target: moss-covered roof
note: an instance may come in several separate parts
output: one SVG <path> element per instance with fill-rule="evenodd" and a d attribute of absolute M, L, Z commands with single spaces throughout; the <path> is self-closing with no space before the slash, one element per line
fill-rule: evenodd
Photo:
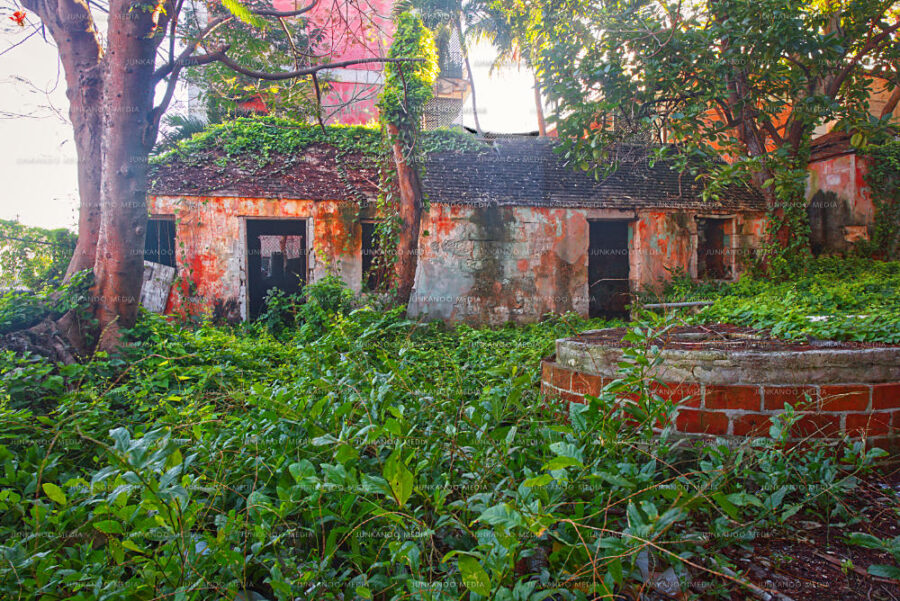
<path fill-rule="evenodd" d="M 281 118 L 265 116 L 245 118 L 211 126 L 151 160 L 151 194 L 182 195 L 205 195 L 318 199 L 344 199 L 351 195 L 372 198 L 377 194 L 379 161 L 387 155 L 383 134 L 378 127 L 337 125 L 322 127 Z M 424 153 L 480 153 L 489 151 L 490 146 L 461 131 L 444 129 L 423 132 L 419 142 Z"/>
<path fill-rule="evenodd" d="M 381 130 L 369 126 L 331 126 L 324 128 L 271 117 L 255 117 L 213 126 L 153 160 L 152 195 L 230 196 L 322 200 L 374 199 L 378 195 L 379 169 L 388 156 Z M 716 202 L 702 201 L 702 185 L 689 175 L 676 172 L 667 161 L 650 162 L 648 153 L 637 153 L 639 158 L 621 166 L 610 176 L 596 180 L 590 172 L 570 169 L 554 148 L 554 140 L 532 138 L 495 141 L 492 145 L 476 140 L 471 134 L 452 130 L 422 132 L 420 144 L 426 154 L 424 187 L 431 202 L 458 204 L 612 208 L 680 208 L 732 210 L 765 208 L 764 198 L 757 190 L 743 186 L 730 186 Z"/>

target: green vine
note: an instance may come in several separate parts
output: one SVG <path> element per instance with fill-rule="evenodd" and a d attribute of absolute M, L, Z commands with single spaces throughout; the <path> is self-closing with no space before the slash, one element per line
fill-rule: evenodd
<path fill-rule="evenodd" d="M 770 277 L 778 279 L 790 277 L 803 270 L 812 255 L 809 248 L 810 230 L 805 193 L 808 174 L 806 167 L 809 156 L 809 146 L 808 141 L 794 152 L 780 147 L 766 156 L 767 167 L 773 176 L 761 185 L 774 195 L 774 204 L 767 212 L 767 233 L 766 240 L 759 252 L 752 271 L 766 274 Z"/>
<path fill-rule="evenodd" d="M 866 154 L 868 169 L 866 180 L 871 190 L 872 199 L 875 210 L 872 244 L 874 252 L 886 258 L 897 258 L 900 247 L 900 141 L 895 140 L 878 146 L 869 147 Z"/>
<path fill-rule="evenodd" d="M 438 56 L 433 34 L 424 25 L 419 17 L 408 12 L 397 15 L 395 36 L 388 54 L 389 58 L 415 58 L 423 60 L 415 62 L 389 63 L 385 65 L 385 83 L 378 101 L 379 116 L 382 127 L 382 143 L 389 153 L 396 143 L 409 165 L 421 172 L 424 165 L 424 155 L 429 151 L 429 142 L 440 151 L 446 148 L 438 139 L 421 131 L 426 102 L 432 98 L 434 84 L 439 72 Z M 380 167 L 380 190 L 377 201 L 377 212 L 381 218 L 376 229 L 377 244 L 380 249 L 396 248 L 402 223 L 397 210 L 399 197 L 396 166 L 388 155 Z M 383 252 L 376 256 L 372 269 L 385 273 L 396 263 L 397 254 Z M 444 143 L 452 139 L 445 136 Z M 424 201 L 427 210 L 427 197 Z"/>
<path fill-rule="evenodd" d="M 419 137 L 426 103 L 433 97 L 433 86 L 439 71 L 438 58 L 433 34 L 425 27 L 420 18 L 407 11 L 397 16 L 396 31 L 388 56 L 393 59 L 405 58 L 422 59 L 418 62 L 389 63 L 385 65 L 385 84 L 378 102 L 381 124 L 395 126 L 406 150 L 411 152 L 415 148 Z"/>
<path fill-rule="evenodd" d="M 212 125 L 188 139 L 180 141 L 172 148 L 161 153 L 151 159 L 151 163 L 157 170 L 174 163 L 195 164 L 206 159 L 205 153 L 215 152 L 227 161 L 250 156 L 258 158 L 263 164 L 279 155 L 297 154 L 312 145 L 328 145 L 345 154 L 359 154 L 376 159 L 382 156 L 387 149 L 380 127 L 348 125 L 328 125 L 323 129 L 319 126 L 286 118 L 267 116 L 254 116 Z M 418 133 L 417 146 L 426 154 L 438 152 L 485 151 L 487 146 L 466 133 L 447 128 Z"/>

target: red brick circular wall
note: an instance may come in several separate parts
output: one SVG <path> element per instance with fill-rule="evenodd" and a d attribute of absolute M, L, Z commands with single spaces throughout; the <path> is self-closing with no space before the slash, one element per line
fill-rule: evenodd
<path fill-rule="evenodd" d="M 854 437 L 866 436 L 873 445 L 900 448 L 900 347 L 852 344 L 830 348 L 784 343 L 768 352 L 763 348 L 729 350 L 726 344 L 704 349 L 702 343 L 666 345 L 664 340 L 661 348 L 662 362 L 655 376 L 667 385 L 656 387 L 655 392 L 679 404 L 674 430 L 687 434 L 766 436 L 773 416 L 782 411 L 788 402 L 800 416 L 791 433 L 794 438 L 816 437 L 830 438 L 845 432 Z M 617 377 L 617 367 L 622 358 L 621 349 L 606 339 L 611 329 L 579 337 L 557 340 L 557 356 L 542 361 L 542 393 L 549 398 L 583 403 L 586 393 L 597 397 L 603 387 Z"/>

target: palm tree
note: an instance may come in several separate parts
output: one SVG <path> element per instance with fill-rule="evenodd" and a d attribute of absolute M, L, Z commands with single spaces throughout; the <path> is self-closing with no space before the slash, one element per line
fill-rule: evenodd
<path fill-rule="evenodd" d="M 505 65 L 513 64 L 520 65 L 523 61 L 533 74 L 534 80 L 534 98 L 540 136 L 546 136 L 546 129 L 540 84 L 535 66 L 535 58 L 525 35 L 525 15 L 512 9 L 503 9 L 496 0 L 473 0 L 466 5 L 469 18 L 468 36 L 475 41 L 489 40 L 499 54 L 491 67 L 491 71 Z"/>

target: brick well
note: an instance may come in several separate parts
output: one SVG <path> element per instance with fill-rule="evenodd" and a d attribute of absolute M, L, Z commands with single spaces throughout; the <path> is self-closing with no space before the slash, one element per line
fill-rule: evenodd
<path fill-rule="evenodd" d="M 706 348 L 693 342 L 686 344 L 660 345 L 663 361 L 654 376 L 663 383 L 651 385 L 651 392 L 678 405 L 678 413 L 673 426 L 676 432 L 693 435 L 740 436 L 767 436 L 772 417 L 782 413 L 789 404 L 800 417 L 790 433 L 795 438 L 833 438 L 845 433 L 855 438 L 864 437 L 873 445 L 900 451 L 900 347 L 889 345 L 865 345 L 849 343 L 845 346 L 821 348 L 785 341 L 774 341 L 771 352 L 761 342 L 731 351 L 725 343 Z M 549 399 L 567 402 L 585 402 L 585 397 L 602 395 L 603 387 L 618 378 L 618 364 L 622 359 L 621 348 L 609 340 L 611 330 L 598 330 L 577 337 L 557 340 L 557 354 L 542 361 L 542 393 Z"/>

